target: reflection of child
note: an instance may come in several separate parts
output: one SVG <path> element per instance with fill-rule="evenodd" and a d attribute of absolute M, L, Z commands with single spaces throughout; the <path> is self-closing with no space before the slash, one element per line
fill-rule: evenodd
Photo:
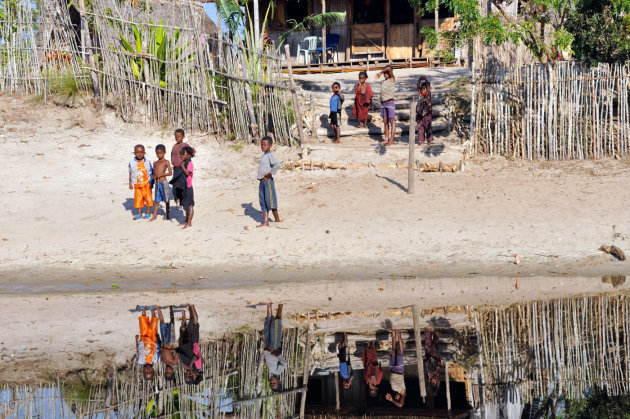
<path fill-rule="evenodd" d="M 157 342 L 158 334 L 158 317 L 155 316 L 155 309 L 152 310 L 152 317 L 150 320 L 146 315 L 146 310 L 143 307 L 142 314 L 139 318 L 140 335 L 136 335 L 136 343 L 138 363 L 139 365 L 143 365 L 143 376 L 145 380 L 151 380 L 154 376 L 154 367 L 157 363 L 159 358 L 159 350 Z"/>
<path fill-rule="evenodd" d="M 190 314 L 191 319 L 186 323 L 186 311 L 181 309 L 182 317 L 180 331 L 179 343 L 177 351 L 181 363 L 184 369 L 184 377 L 186 384 L 199 384 L 202 379 L 202 372 L 203 360 L 200 353 L 199 344 L 199 326 L 197 313 L 194 305 L 187 304 Z"/>
<path fill-rule="evenodd" d="M 178 355 L 173 346 L 174 340 L 174 332 L 173 328 L 174 324 L 174 315 L 172 306 L 169 307 L 170 315 L 170 322 L 165 324 L 160 307 L 156 306 L 160 322 L 160 359 L 165 366 L 164 373 L 164 377 L 167 381 L 171 381 L 175 380 L 174 368 L 177 364 L 178 360 Z"/>
<path fill-rule="evenodd" d="M 269 379 L 269 383 L 270 387 L 273 392 L 279 392 L 283 389 L 280 376 L 287 366 L 287 362 L 282 353 L 282 314 L 283 304 L 278 304 L 275 319 L 272 315 L 272 302 L 265 303 L 263 302 L 258 304 L 266 305 L 267 309 L 267 313 L 264 324 L 264 335 L 265 349 L 263 353 L 268 370 L 271 375 Z"/>
<path fill-rule="evenodd" d="M 347 333 L 344 332 L 344 338 L 343 342 L 338 345 L 339 372 L 343 380 L 343 385 L 346 390 L 350 389 L 352 382 L 352 369 L 350 359 L 348 352 L 348 346 Z"/>
<path fill-rule="evenodd" d="M 419 98 L 416 108 L 417 140 L 419 144 L 423 144 L 426 141 L 429 145 L 433 139 L 432 128 L 432 108 L 430 84 L 426 77 L 423 76 L 419 78 L 417 85 Z"/>
<path fill-rule="evenodd" d="M 170 202 L 169 189 L 169 185 L 166 177 L 172 175 L 172 172 L 170 162 L 164 158 L 165 152 L 165 146 L 161 144 L 158 144 L 155 149 L 158 160 L 153 164 L 154 171 L 153 178 L 155 181 L 154 202 L 155 204 L 153 212 L 153 217 L 149 220 L 152 221 L 156 219 L 160 201 L 161 202 L 165 202 L 166 212 L 164 219 L 169 220 Z"/>
<path fill-rule="evenodd" d="M 353 114 L 357 119 L 360 127 L 367 127 L 368 114 L 373 94 L 370 84 L 366 82 L 368 75 L 364 70 L 359 73 L 359 81 L 355 87 L 355 100 L 353 108 Z"/>
<path fill-rule="evenodd" d="M 153 204 L 150 181 L 152 183 L 153 173 L 153 168 L 151 164 L 145 157 L 145 149 L 143 145 L 139 144 L 134 147 L 134 153 L 135 157 L 130 161 L 128 166 L 129 176 L 129 189 L 134 189 L 134 208 L 138 208 L 138 214 L 133 218 L 137 220 L 142 218 L 149 219 L 150 208 Z M 146 204 L 147 210 L 146 214 L 142 215 L 142 209 Z"/>
<path fill-rule="evenodd" d="M 332 84 L 332 90 L 333 94 L 330 100 L 330 113 L 329 115 L 331 128 L 335 137 L 334 143 L 340 143 L 340 128 L 342 105 L 344 100 L 344 96 L 340 91 L 340 85 L 337 81 Z"/>
<path fill-rule="evenodd" d="M 386 399 L 399 407 L 403 407 L 404 405 L 406 393 L 406 388 L 404 380 L 404 348 L 400 330 L 390 330 L 392 338 L 392 351 L 390 361 L 390 384 L 394 395 L 387 393 Z"/>

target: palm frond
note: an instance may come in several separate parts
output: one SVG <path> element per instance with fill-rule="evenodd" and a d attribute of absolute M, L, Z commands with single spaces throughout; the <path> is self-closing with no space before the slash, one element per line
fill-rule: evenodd
<path fill-rule="evenodd" d="M 287 23 L 291 28 L 281 34 L 278 41 L 278 49 L 285 43 L 289 36 L 296 32 L 303 32 L 315 28 L 329 27 L 330 26 L 338 21 L 344 21 L 346 18 L 346 12 L 330 12 L 326 13 L 309 15 L 300 22 L 293 19 L 288 20 Z"/>

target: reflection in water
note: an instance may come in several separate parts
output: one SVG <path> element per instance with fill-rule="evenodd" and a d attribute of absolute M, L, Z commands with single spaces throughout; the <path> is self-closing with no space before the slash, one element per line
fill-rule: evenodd
<path fill-rule="evenodd" d="M 262 303 L 260 331 L 240 331 L 229 337 L 199 342 L 199 323 L 195 307 L 191 305 L 180 311 L 169 310 L 171 320 L 166 323 L 159 307 L 141 307 L 140 328 L 136 347 L 137 357 L 125 368 L 114 371 L 110 368 L 103 381 L 92 386 L 86 391 L 72 391 L 66 386 L 0 388 L 0 417 L 16 418 L 41 417 L 62 418 L 69 417 L 118 418 L 178 415 L 182 418 L 205 416 L 212 417 L 294 417 L 298 414 L 300 395 L 304 389 L 301 374 L 308 359 L 310 374 L 306 396 L 306 412 L 311 414 L 362 415 L 418 415 L 448 416 L 448 408 L 453 418 L 472 413 L 474 417 L 520 417 L 524 410 L 530 413 L 563 400 L 581 400 L 591 389 L 602 389 L 609 395 L 625 395 L 630 391 L 630 302 L 625 294 L 528 302 L 503 309 L 453 307 L 421 311 L 424 316 L 416 325 L 407 309 L 360 321 L 350 313 L 313 320 L 309 330 L 283 327 L 283 304 Z M 614 287 L 625 282 L 625 277 L 604 277 L 601 281 Z M 420 398 L 422 384 L 426 385 L 426 398 Z M 301 323 L 299 315 L 288 315 L 296 323 Z M 152 366 L 152 374 L 146 374 L 146 365 Z M 563 401 L 560 406 L 566 410 L 570 404 Z"/>

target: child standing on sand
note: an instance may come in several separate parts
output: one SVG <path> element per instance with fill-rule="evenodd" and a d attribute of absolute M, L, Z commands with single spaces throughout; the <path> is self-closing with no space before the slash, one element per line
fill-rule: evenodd
<path fill-rule="evenodd" d="M 181 150 L 185 147 L 189 147 L 189 145 L 184 142 L 185 134 L 184 129 L 177 129 L 174 135 L 176 144 L 172 147 L 171 158 L 171 163 L 173 167 L 173 177 L 170 182 L 173 188 L 173 198 L 176 205 L 181 205 L 182 196 L 186 188 L 186 177 L 184 176 L 180 167 L 181 161 Z"/>
<path fill-rule="evenodd" d="M 270 151 L 273 141 L 271 137 L 266 136 L 261 139 L 261 149 L 264 153 L 260 161 L 257 176 L 259 183 L 259 200 L 263 217 L 263 223 L 256 227 L 269 227 L 269 210 L 273 213 L 275 222 L 281 222 L 277 211 L 278 205 L 273 176 L 279 168 L 279 162 Z"/>
<path fill-rule="evenodd" d="M 329 115 L 331 128 L 332 128 L 335 139 L 333 143 L 340 143 L 340 128 L 342 105 L 344 100 L 344 96 L 340 91 L 340 85 L 337 81 L 332 84 L 332 90 L 333 94 L 330 100 L 330 113 Z"/>
<path fill-rule="evenodd" d="M 160 201 L 164 202 L 166 207 L 166 214 L 164 219 L 169 220 L 170 205 L 169 198 L 169 185 L 166 177 L 172 175 L 172 172 L 170 162 L 164 158 L 166 150 L 164 145 L 160 144 L 155 147 L 156 155 L 158 159 L 153 165 L 154 171 L 153 178 L 155 181 L 154 202 L 155 204 L 152 218 L 148 221 L 153 221 L 156 219 Z"/>
<path fill-rule="evenodd" d="M 426 138 L 427 144 L 430 144 L 433 139 L 432 128 L 432 106 L 430 84 L 427 78 L 423 76 L 421 76 L 418 81 L 417 86 L 419 96 L 419 100 L 416 107 L 417 139 L 417 140 L 420 145 L 424 143 Z"/>
<path fill-rule="evenodd" d="M 150 218 L 149 212 L 153 204 L 151 189 L 151 184 L 153 177 L 153 168 L 151 164 L 145 157 L 145 149 L 143 145 L 139 144 L 134 147 L 134 158 L 130 161 L 128 166 L 129 178 L 129 189 L 134 190 L 134 208 L 138 209 L 138 214 L 134 216 L 134 221 L 142 218 L 146 219 Z M 146 214 L 142 215 L 142 209 L 145 205 L 147 208 Z"/>
<path fill-rule="evenodd" d="M 367 73 L 364 71 L 359 72 L 359 81 L 355 87 L 355 100 L 353 108 L 353 114 L 357 119 L 360 127 L 367 127 L 368 114 L 370 105 L 372 100 L 373 94 L 370 84 L 366 81 L 368 77 Z"/>
<path fill-rule="evenodd" d="M 180 167 L 183 174 L 186 178 L 186 187 L 182 195 L 181 204 L 186 213 L 186 221 L 184 224 L 183 229 L 191 226 L 194 213 L 194 192 L 192 184 L 194 167 L 191 159 L 196 154 L 192 147 L 187 146 L 182 148 L 180 153 L 181 161 Z"/>
<path fill-rule="evenodd" d="M 380 99 L 381 103 L 381 113 L 384 123 L 384 140 L 380 144 L 385 145 L 385 146 L 394 144 L 395 132 L 395 103 L 394 99 L 395 91 L 395 79 L 392 67 L 388 64 L 383 70 L 376 74 L 377 80 L 381 75 L 385 76 L 381 86 L 381 95 Z"/>

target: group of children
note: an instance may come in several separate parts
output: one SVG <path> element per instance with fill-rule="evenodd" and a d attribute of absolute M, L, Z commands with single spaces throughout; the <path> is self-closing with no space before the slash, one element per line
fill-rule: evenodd
<path fill-rule="evenodd" d="M 186 214 L 186 220 L 183 224 L 184 229 L 191 226 L 194 213 L 194 191 L 192 186 L 194 167 L 192 160 L 195 154 L 195 149 L 183 142 L 186 133 L 181 129 L 176 129 L 175 134 L 175 144 L 172 148 L 170 162 L 165 159 L 166 149 L 164 145 L 158 144 L 155 149 L 157 159 L 153 164 L 145 157 L 145 148 L 141 143 L 134 147 L 134 156 L 129 163 L 128 167 L 129 177 L 129 189 L 134 190 L 134 207 L 139 212 L 134 216 L 134 220 L 146 219 L 153 222 L 157 217 L 160 202 L 164 202 L 166 211 L 164 219 L 170 220 L 170 201 L 169 184 L 172 185 L 173 199 L 176 205 L 181 205 Z M 171 181 L 166 180 L 168 176 L 172 176 Z M 151 217 L 150 213 L 152 206 L 154 211 Z M 143 207 L 147 207 L 146 212 L 143 214 Z"/>
<path fill-rule="evenodd" d="M 170 162 L 164 158 L 166 151 L 165 145 L 158 144 L 155 149 L 157 159 L 153 164 L 145 157 L 145 147 L 141 144 L 134 146 L 134 156 L 129 163 L 128 167 L 129 175 L 129 189 L 134 190 L 134 207 L 139 212 L 133 216 L 135 220 L 146 219 L 153 222 L 157 217 L 160 201 L 165 203 L 165 214 L 164 219 L 170 220 L 170 201 L 169 184 L 172 185 L 174 203 L 181 205 L 186 214 L 186 220 L 183 224 L 184 229 L 191 226 L 194 213 L 194 190 L 192 185 L 194 170 L 192 159 L 195 155 L 195 149 L 184 142 L 185 132 L 178 128 L 175 132 L 175 143 L 172 148 Z M 259 182 L 259 201 L 263 215 L 263 222 L 256 227 L 269 227 L 269 211 L 273 214 L 275 222 L 280 222 L 277 198 L 273 176 L 279 169 L 280 164 L 271 151 L 273 140 L 270 136 L 266 136 L 261 139 L 261 148 L 263 155 L 260 161 L 257 178 Z M 166 180 L 168 176 L 172 176 L 171 181 Z M 150 216 L 151 207 L 154 213 Z M 146 206 L 146 214 L 142 212 Z"/>
<path fill-rule="evenodd" d="M 376 74 L 376 78 L 385 77 L 381 84 L 380 101 L 381 116 L 384 122 L 384 139 L 380 144 L 386 146 L 394 144 L 396 124 L 395 113 L 395 78 L 392 67 L 388 65 L 381 71 Z M 432 115 L 431 90 L 430 83 L 424 75 L 418 79 L 417 87 L 419 98 L 416 108 L 417 136 L 416 138 L 419 144 L 424 144 L 425 140 L 429 145 L 433 139 L 431 123 L 432 123 Z M 373 96 L 373 90 L 367 81 L 368 75 L 362 70 L 359 74 L 359 80 L 355 87 L 355 98 L 352 115 L 357 118 L 359 127 L 367 127 L 368 115 Z M 341 135 L 340 129 L 342 106 L 344 99 L 340 84 L 335 81 L 332 85 L 332 95 L 330 101 L 330 109 L 329 118 L 334 138 L 332 143 L 339 143 Z"/>
<path fill-rule="evenodd" d="M 146 316 L 146 308 L 142 308 L 142 314 L 139 318 L 140 335 L 136 335 L 137 363 L 142 366 L 144 380 L 152 380 L 155 374 L 155 370 L 160 360 L 164 366 L 164 378 L 168 381 L 175 381 L 175 369 L 179 363 L 184 371 L 184 380 L 186 384 L 198 384 L 203 379 L 203 359 L 200 352 L 199 343 L 199 327 L 198 316 L 194 305 L 187 304 L 191 318 L 187 319 L 185 310 L 181 310 L 181 320 L 180 335 L 175 346 L 174 314 L 172 305 L 170 308 L 170 322 L 165 324 L 160 306 L 151 307 L 152 318 Z"/>

